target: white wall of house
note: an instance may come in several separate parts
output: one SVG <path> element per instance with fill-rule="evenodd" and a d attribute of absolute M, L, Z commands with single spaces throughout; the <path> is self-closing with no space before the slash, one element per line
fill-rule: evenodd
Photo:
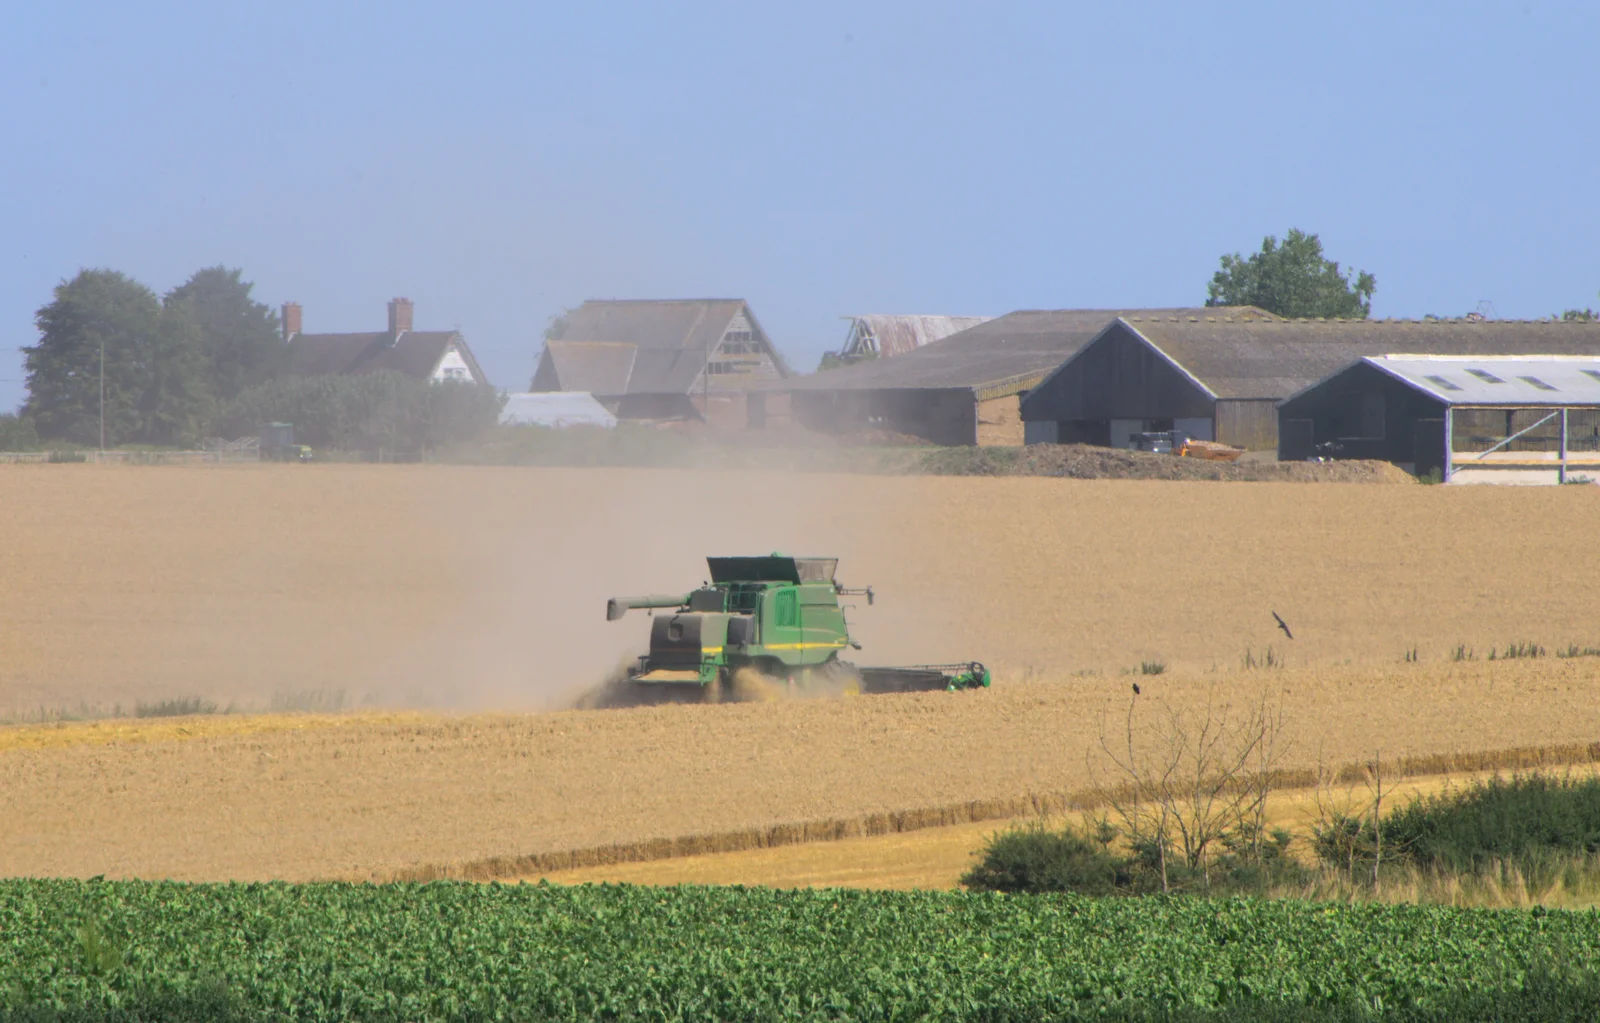
<path fill-rule="evenodd" d="M 453 344 L 441 358 L 430 379 L 436 382 L 449 380 L 474 381 L 475 378 L 468 364 L 457 348 Z"/>

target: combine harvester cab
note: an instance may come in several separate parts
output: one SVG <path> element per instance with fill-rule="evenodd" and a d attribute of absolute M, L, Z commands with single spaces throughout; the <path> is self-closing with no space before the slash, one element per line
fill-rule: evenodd
<path fill-rule="evenodd" d="M 894 692 L 987 687 L 991 678 L 981 663 L 857 668 L 840 657 L 846 649 L 860 649 L 851 639 L 840 596 L 865 596 L 870 606 L 874 599 L 871 588 L 848 590 L 835 580 L 837 559 L 776 555 L 707 558 L 711 582 L 689 593 L 613 598 L 607 604 L 607 620 L 621 619 L 630 608 L 654 611 L 650 649 L 628 673 L 628 681 L 642 688 L 655 688 L 662 699 L 689 697 L 715 701 L 735 695 L 735 683 L 753 681 L 741 673 L 750 672 L 758 689 L 779 687 L 788 694 Z"/>

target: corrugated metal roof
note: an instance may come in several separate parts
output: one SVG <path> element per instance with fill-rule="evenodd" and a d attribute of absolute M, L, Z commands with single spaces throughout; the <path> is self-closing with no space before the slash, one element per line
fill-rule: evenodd
<path fill-rule="evenodd" d="M 516 393 L 508 395 L 498 421 L 503 425 L 532 425 L 561 428 L 576 426 L 614 427 L 617 423 L 616 417 L 589 393 L 569 391 L 556 392 Z"/>
<path fill-rule="evenodd" d="M 1364 362 L 1443 403 L 1452 405 L 1523 406 L 1600 406 L 1600 356 L 1489 357 L 1397 354 L 1364 358 Z"/>
<path fill-rule="evenodd" d="M 840 354 L 847 357 L 873 352 L 882 357 L 901 355 L 986 322 L 992 317 L 933 315 L 862 314 L 849 317 L 852 325 Z"/>
<path fill-rule="evenodd" d="M 770 385 L 769 390 L 859 390 L 968 387 L 989 390 L 1011 380 L 1020 388 L 1028 387 L 1066 361 L 1119 316 L 1170 317 L 1205 320 L 1273 319 L 1270 314 L 1252 307 L 1218 307 L 1144 310 L 1107 309 L 1022 310 L 999 317 L 893 358 L 868 361 Z"/>
<path fill-rule="evenodd" d="M 1223 399 L 1283 399 L 1362 358 L 1401 352 L 1447 355 L 1600 355 L 1600 322 L 1472 320 L 1234 320 L 1230 322 L 1180 314 L 1134 313 L 1123 316 L 1121 321 Z"/>

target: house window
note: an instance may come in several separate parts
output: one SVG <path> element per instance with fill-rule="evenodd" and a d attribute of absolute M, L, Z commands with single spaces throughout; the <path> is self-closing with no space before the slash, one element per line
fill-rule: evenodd
<path fill-rule="evenodd" d="M 1557 391 L 1556 387 L 1535 376 L 1527 375 L 1518 377 L 1520 380 L 1538 389 L 1545 391 Z"/>
<path fill-rule="evenodd" d="M 451 380 L 465 380 L 468 375 L 466 368 L 456 367 L 446 367 L 443 371 L 444 379 Z"/>
<path fill-rule="evenodd" d="M 1502 384 L 1506 382 L 1497 376 L 1485 370 L 1473 368 L 1468 368 L 1466 372 L 1484 382 L 1494 384 Z"/>
<path fill-rule="evenodd" d="M 748 372 L 750 368 L 749 364 L 729 361 L 713 361 L 708 363 L 706 368 L 707 374 L 712 376 L 721 375 L 739 374 Z"/>

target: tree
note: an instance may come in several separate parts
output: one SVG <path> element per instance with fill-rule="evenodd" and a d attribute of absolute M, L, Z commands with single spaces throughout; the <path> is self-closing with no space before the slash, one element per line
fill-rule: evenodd
<path fill-rule="evenodd" d="M 36 345 L 23 348 L 29 395 L 22 414 L 32 420 L 41 437 L 92 445 L 100 442 L 101 358 L 104 352 L 105 442 L 111 445 L 139 439 L 140 405 L 150 381 L 149 366 L 155 339 L 161 327 L 162 309 L 153 291 L 115 270 L 89 269 L 55 287 L 54 301 L 37 311 L 36 321 L 41 337 Z"/>
<path fill-rule="evenodd" d="M 546 326 L 543 331 L 543 337 L 545 341 L 559 340 L 563 339 L 570 323 L 570 318 L 575 309 L 570 306 L 549 317 Z"/>
<path fill-rule="evenodd" d="M 205 350 L 205 339 L 199 312 L 193 297 L 170 295 L 162 308 L 159 325 L 151 340 L 143 390 L 138 403 L 136 439 L 145 444 L 195 446 L 206 436 L 215 407 Z"/>
<path fill-rule="evenodd" d="M 1285 741 L 1282 710 L 1264 694 L 1241 710 L 1217 703 L 1214 689 L 1203 704 L 1187 712 L 1168 707 L 1160 721 L 1142 727 L 1136 720 L 1139 694 L 1130 701 L 1122 734 L 1115 734 L 1102 721 L 1099 744 L 1109 778 L 1091 755 L 1087 760 L 1094 793 L 1120 823 L 1133 850 L 1157 870 L 1163 892 L 1170 889 L 1170 854 L 1181 853 L 1183 866 L 1210 887 L 1210 867 L 1219 847 L 1237 849 L 1259 865 L 1264 856 L 1265 808 L 1290 748 Z"/>
<path fill-rule="evenodd" d="M 1570 308 L 1560 313 L 1560 319 L 1564 321 L 1589 322 L 1600 320 L 1600 312 L 1586 307 L 1582 309 Z"/>
<path fill-rule="evenodd" d="M 430 382 L 386 371 L 366 374 L 277 378 L 242 392 L 221 418 L 227 436 L 251 433 L 262 423 L 277 421 L 293 423 L 297 442 L 334 450 L 415 454 L 471 439 L 494 426 L 504 400 L 492 387 L 461 381 Z"/>
<path fill-rule="evenodd" d="M 1221 268 L 1214 275 L 1208 289 L 1207 306 L 1252 305 L 1283 317 L 1366 318 L 1370 313 L 1371 299 L 1377 285 L 1373 274 L 1357 271 L 1353 286 L 1337 262 L 1325 259 L 1319 237 L 1291 228 L 1281 245 L 1275 236 L 1266 236 L 1259 251 L 1246 258 L 1237 253 L 1221 257 Z"/>
<path fill-rule="evenodd" d="M 282 338 L 277 314 L 271 308 L 250 298 L 253 283 L 242 281 L 242 270 L 218 265 L 200 270 L 166 296 L 165 303 L 187 302 L 198 333 L 208 389 L 221 401 L 229 401 L 246 389 L 278 375 L 284 367 L 288 348 Z"/>

